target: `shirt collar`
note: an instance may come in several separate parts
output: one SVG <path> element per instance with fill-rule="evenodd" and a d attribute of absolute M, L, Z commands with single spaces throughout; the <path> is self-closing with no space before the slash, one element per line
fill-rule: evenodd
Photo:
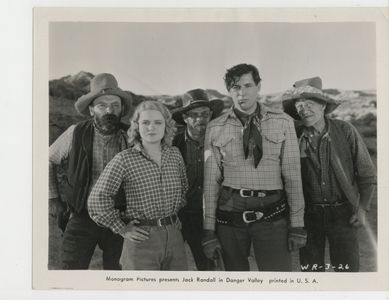
<path fill-rule="evenodd" d="M 258 103 L 260 110 L 260 116 L 261 116 L 260 120 L 264 120 L 268 118 L 268 113 L 271 112 L 271 109 L 270 109 L 262 103 Z M 229 111 L 228 113 L 228 117 L 234 119 L 239 120 L 234 111 L 234 106 L 232 106 Z"/>

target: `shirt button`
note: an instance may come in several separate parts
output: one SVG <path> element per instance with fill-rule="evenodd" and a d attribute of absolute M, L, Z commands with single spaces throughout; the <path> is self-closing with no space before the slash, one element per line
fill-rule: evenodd
<path fill-rule="evenodd" d="M 323 180 L 322 185 L 325 185 L 325 182 Z"/>
<path fill-rule="evenodd" d="M 326 202 L 327 200 L 327 198 L 322 199 Z"/>

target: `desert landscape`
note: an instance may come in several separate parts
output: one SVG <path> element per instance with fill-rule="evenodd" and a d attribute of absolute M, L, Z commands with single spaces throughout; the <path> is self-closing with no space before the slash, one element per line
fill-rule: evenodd
<path fill-rule="evenodd" d="M 82 71 L 76 74 L 49 81 L 49 146 L 68 126 L 84 119 L 83 117 L 78 115 L 74 108 L 74 104 L 78 97 L 89 91 L 89 82 L 94 75 L 88 72 Z M 362 135 L 375 164 L 377 165 L 377 129 L 376 90 L 356 90 L 348 91 L 332 88 L 324 90 L 342 103 L 339 108 L 332 113 L 332 117 L 346 120 L 352 123 Z M 372 272 L 377 270 L 376 251 L 377 227 L 377 198 L 376 193 L 368 217 L 368 226 L 360 229 L 360 248 L 361 272 Z M 58 269 L 60 260 L 61 232 L 56 225 L 56 221 L 53 217 L 49 217 L 49 252 L 48 269 Z M 147 99 L 154 99 L 162 102 L 170 109 L 180 107 L 187 101 L 184 95 L 139 95 L 122 87 L 132 96 L 134 106 Z M 218 91 L 205 87 L 210 99 L 217 98 L 223 100 L 227 110 L 232 104 L 232 98 Z M 261 95 L 259 101 L 271 106 L 281 109 L 280 104 L 277 100 L 277 94 L 271 95 Z M 101 269 L 101 250 L 97 248 L 89 269 Z M 195 270 L 194 262 L 188 249 L 188 257 L 191 270 Z M 294 254 L 294 271 L 299 271 L 297 253 Z M 251 259 L 252 270 L 256 270 L 255 262 Z M 124 116 L 123 122 L 129 123 L 129 116 Z M 63 173 L 59 172 L 59 181 L 63 180 Z"/>

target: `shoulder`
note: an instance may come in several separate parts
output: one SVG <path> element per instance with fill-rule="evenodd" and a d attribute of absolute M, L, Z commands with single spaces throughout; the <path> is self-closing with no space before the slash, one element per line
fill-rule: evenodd
<path fill-rule="evenodd" d="M 340 130 L 347 134 L 356 133 L 358 134 L 358 132 L 356 128 L 349 122 L 343 120 L 327 118 L 327 121 L 329 125 L 333 128 Z"/>
<path fill-rule="evenodd" d="M 208 128 L 210 129 L 214 127 L 217 127 L 222 126 L 226 124 L 229 117 L 231 113 L 230 109 L 229 111 L 225 112 L 209 122 L 208 124 Z"/>
<path fill-rule="evenodd" d="M 294 123 L 294 119 L 283 111 L 279 109 L 275 109 L 266 105 L 262 104 L 261 105 L 262 114 L 267 118 L 270 119 L 283 121 L 288 123 L 292 124 Z"/>
<path fill-rule="evenodd" d="M 185 131 L 183 131 L 175 135 L 172 142 L 173 146 L 177 146 L 183 142 L 184 140 L 185 135 Z"/>

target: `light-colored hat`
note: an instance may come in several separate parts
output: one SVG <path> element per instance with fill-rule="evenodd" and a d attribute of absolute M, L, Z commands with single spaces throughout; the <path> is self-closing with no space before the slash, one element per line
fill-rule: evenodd
<path fill-rule="evenodd" d="M 93 100 L 100 96 L 105 95 L 112 95 L 119 96 L 122 100 L 123 111 L 122 113 L 123 115 L 127 114 L 130 108 L 131 104 L 131 96 L 122 90 L 118 86 L 118 82 L 112 74 L 106 73 L 102 73 L 95 76 L 90 82 L 90 92 L 78 98 L 75 104 L 75 107 L 78 113 L 85 116 L 90 116 L 89 110 L 89 106 Z"/>
<path fill-rule="evenodd" d="M 329 95 L 322 91 L 322 81 L 320 77 L 314 77 L 312 78 L 304 79 L 296 82 L 293 86 L 294 88 L 286 91 L 282 96 L 282 102 L 284 111 L 292 117 L 297 120 L 301 119 L 296 110 L 295 105 L 296 100 L 301 99 L 310 99 L 315 101 L 324 102 L 326 105 L 325 112 L 323 113 L 328 114 L 335 110 L 339 105 L 340 103 L 334 99 Z"/>
<path fill-rule="evenodd" d="M 187 112 L 195 108 L 203 106 L 209 107 L 213 113 L 211 118 L 214 118 L 222 112 L 224 108 L 224 103 L 222 100 L 218 99 L 209 100 L 207 93 L 202 89 L 195 89 L 187 92 L 184 96 L 189 98 L 189 101 L 182 107 L 176 109 L 172 112 L 172 116 L 175 121 L 180 124 L 185 124 L 184 120 L 182 115 Z"/>

